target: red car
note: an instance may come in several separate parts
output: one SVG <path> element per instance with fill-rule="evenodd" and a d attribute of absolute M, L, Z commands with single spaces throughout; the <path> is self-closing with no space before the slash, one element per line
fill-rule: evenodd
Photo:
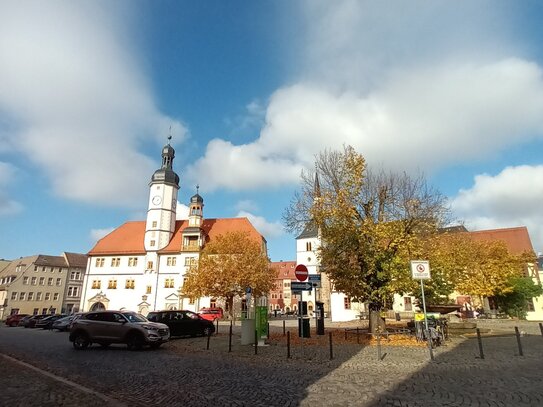
<path fill-rule="evenodd" d="M 203 318 L 210 321 L 214 321 L 217 319 L 222 319 L 224 315 L 223 310 L 222 308 L 203 308 L 199 311 L 199 315 Z"/>
<path fill-rule="evenodd" d="M 29 315 L 30 314 L 14 314 L 12 315 L 11 315 L 6 319 L 5 324 L 11 327 L 15 327 L 18 326 L 19 323 L 22 318 Z"/>

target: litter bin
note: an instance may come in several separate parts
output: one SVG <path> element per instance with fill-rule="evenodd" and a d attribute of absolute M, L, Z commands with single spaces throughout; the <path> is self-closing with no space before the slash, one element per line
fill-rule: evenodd
<path fill-rule="evenodd" d="M 317 310 L 316 327 L 317 335 L 323 335 L 325 334 L 324 323 L 324 316 L 325 318 L 324 309 L 324 303 L 322 302 L 316 301 Z"/>
<path fill-rule="evenodd" d="M 298 319 L 299 337 L 307 338 L 310 338 L 310 318 L 300 318 Z"/>

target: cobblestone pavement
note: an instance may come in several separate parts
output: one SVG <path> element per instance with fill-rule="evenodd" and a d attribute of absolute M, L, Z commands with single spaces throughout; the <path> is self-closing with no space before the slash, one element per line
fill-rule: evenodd
<path fill-rule="evenodd" d="M 326 338 L 322 338 L 321 345 L 301 347 L 297 345 L 291 349 L 291 359 L 287 359 L 284 343 L 258 348 L 255 356 L 253 347 L 239 345 L 239 327 L 235 327 L 232 353 L 228 352 L 227 327 L 221 327 L 219 334 L 211 338 L 209 351 L 205 338 L 175 339 L 158 350 L 128 351 L 125 346 L 113 346 L 105 351 L 97 346 L 81 352 L 73 351 L 65 333 L 0 327 L 0 353 L 6 354 L 90 388 L 110 398 L 131 406 L 203 406 L 420 406 L 543 406 L 543 338 L 539 335 L 526 335 L 521 338 L 524 356 L 520 356 L 515 336 L 487 337 L 483 339 L 484 359 L 478 358 L 479 350 L 475 339 L 458 338 L 435 350 L 435 361 L 430 362 L 428 351 L 425 347 L 393 347 L 384 342 L 381 351 L 383 359 L 378 360 L 376 347 L 348 344 L 334 346 L 334 359 L 330 360 Z M 2 388 L 15 387 L 14 391 L 0 393 L 0 404 L 34 406 L 107 406 L 109 402 L 75 388 L 2 360 L 0 364 L 0 384 Z M 537 332 L 538 326 L 533 324 L 522 331 Z"/>

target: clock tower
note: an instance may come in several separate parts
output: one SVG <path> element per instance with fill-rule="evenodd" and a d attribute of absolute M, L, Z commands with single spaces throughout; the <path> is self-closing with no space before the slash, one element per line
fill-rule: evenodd
<path fill-rule="evenodd" d="M 175 151 L 170 144 L 171 136 L 169 136 L 167 145 L 162 148 L 162 164 L 161 168 L 155 171 L 149 185 L 150 190 L 144 244 L 146 251 L 157 251 L 167 246 L 172 238 L 175 229 L 177 196 L 179 188 L 179 177 L 173 170 L 173 162 L 175 155 Z"/>

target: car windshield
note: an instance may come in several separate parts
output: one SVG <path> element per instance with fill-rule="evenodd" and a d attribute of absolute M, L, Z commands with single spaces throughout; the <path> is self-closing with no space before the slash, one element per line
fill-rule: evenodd
<path fill-rule="evenodd" d="M 135 313 L 123 313 L 124 317 L 128 319 L 131 322 L 146 322 L 148 321 L 143 315 Z"/>

